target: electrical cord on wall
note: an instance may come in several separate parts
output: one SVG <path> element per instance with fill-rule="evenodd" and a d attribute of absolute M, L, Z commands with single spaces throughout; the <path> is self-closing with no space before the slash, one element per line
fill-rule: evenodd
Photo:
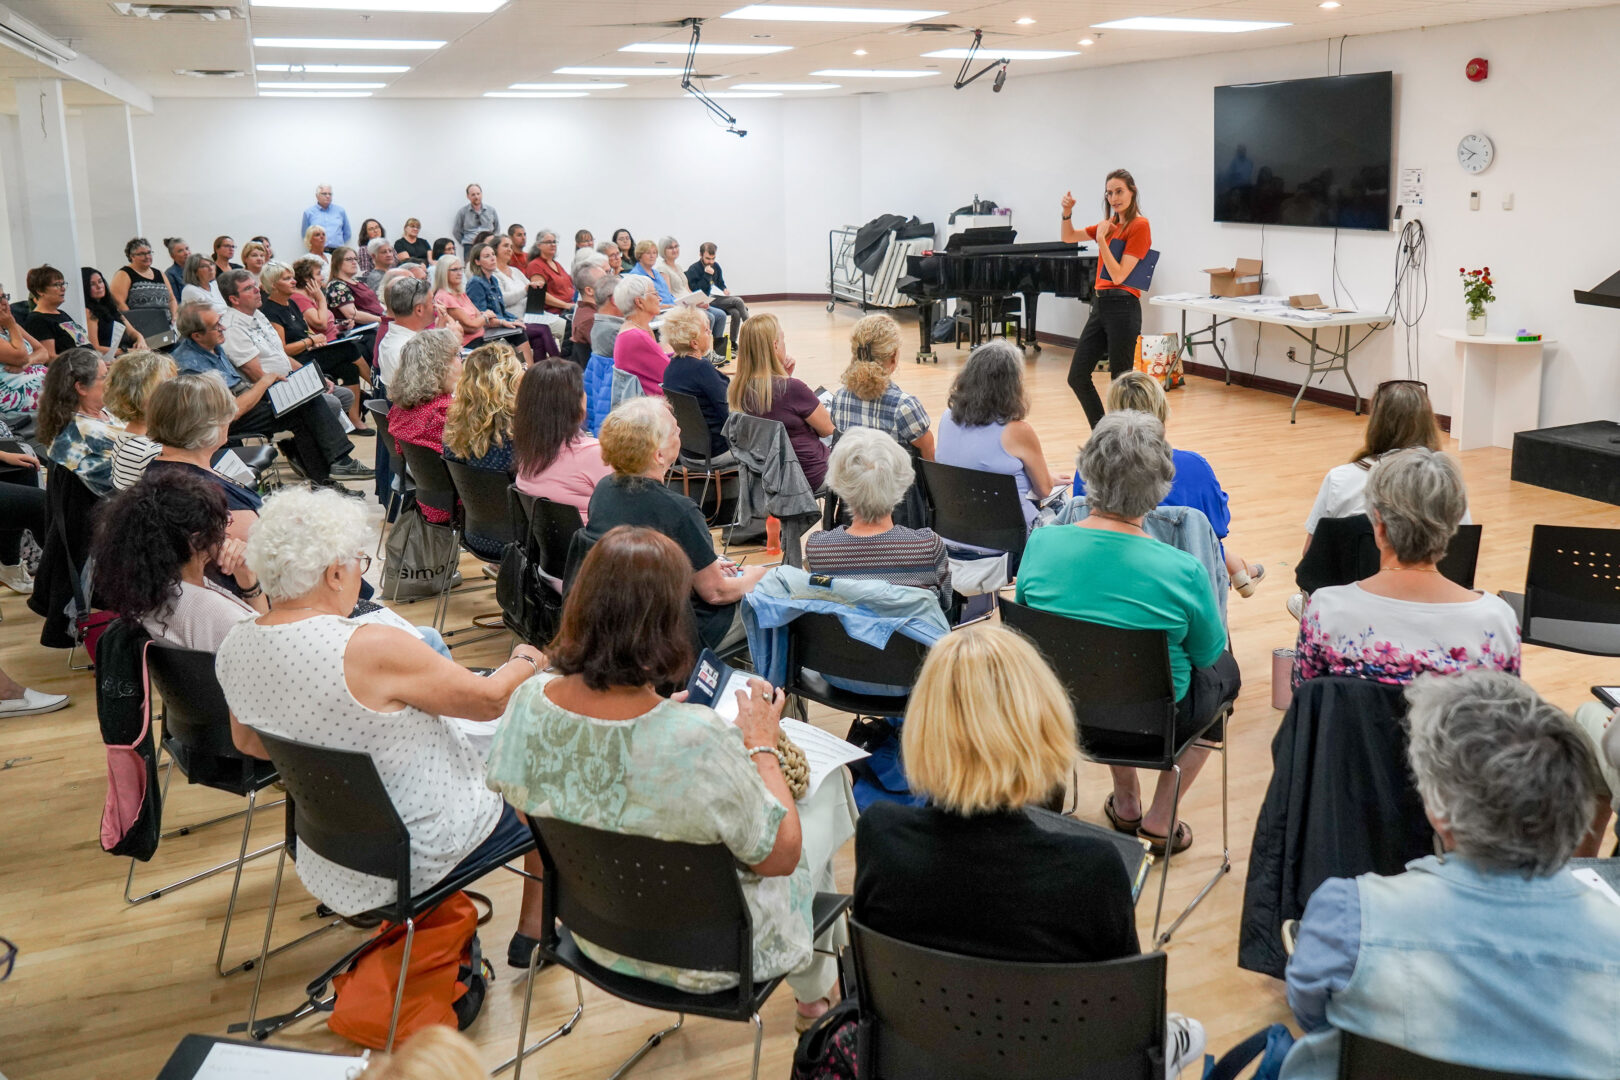
<path fill-rule="evenodd" d="M 1385 310 L 1395 316 L 1402 325 L 1406 348 L 1408 378 L 1421 378 L 1421 365 L 1419 324 L 1426 310 L 1428 295 L 1426 252 L 1426 235 L 1421 220 L 1413 219 L 1407 221 L 1400 232 L 1396 249 L 1395 280 L 1391 296 Z"/>
<path fill-rule="evenodd" d="M 1251 367 L 1251 374 L 1257 375 L 1260 340 L 1264 323 L 1256 322 L 1256 337 L 1253 360 Z M 1265 224 L 1262 222 L 1260 236 L 1260 253 L 1261 271 L 1259 284 L 1260 292 L 1264 294 L 1264 262 L 1265 240 Z"/>
<path fill-rule="evenodd" d="M 1339 273 L 1337 257 L 1339 234 L 1339 229 L 1335 227 L 1333 237 L 1333 244 L 1331 266 L 1331 277 L 1332 293 L 1335 307 L 1340 306 L 1338 291 L 1340 285 L 1344 286 L 1346 295 L 1350 300 L 1351 307 L 1354 308 L 1358 306 L 1351 292 Z"/>

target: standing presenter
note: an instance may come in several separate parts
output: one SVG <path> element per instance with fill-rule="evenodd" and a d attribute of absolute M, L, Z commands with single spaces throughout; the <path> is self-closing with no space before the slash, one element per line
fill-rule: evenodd
<path fill-rule="evenodd" d="M 1093 427 L 1104 416 L 1104 407 L 1091 378 L 1099 360 L 1107 358 L 1112 380 L 1134 369 L 1135 348 L 1142 326 L 1140 290 L 1124 283 L 1152 246 L 1149 220 L 1140 214 L 1136 184 L 1128 170 L 1116 169 L 1106 177 L 1104 204 L 1108 215 L 1097 224 L 1076 230 L 1071 219 L 1076 200 L 1070 191 L 1062 199 L 1061 241 L 1070 242 L 1094 239 L 1099 248 L 1098 277 L 1090 314 L 1077 343 L 1067 380 Z M 1123 240 L 1123 248 L 1116 253 L 1111 242 Z"/>

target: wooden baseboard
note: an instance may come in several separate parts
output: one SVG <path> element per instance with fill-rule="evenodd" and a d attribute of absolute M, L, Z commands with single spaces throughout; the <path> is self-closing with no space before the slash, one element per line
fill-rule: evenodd
<path fill-rule="evenodd" d="M 775 293 L 747 294 L 741 296 L 745 303 L 762 303 L 792 301 L 819 302 L 824 303 L 832 299 L 828 293 L 799 293 L 777 292 Z"/>

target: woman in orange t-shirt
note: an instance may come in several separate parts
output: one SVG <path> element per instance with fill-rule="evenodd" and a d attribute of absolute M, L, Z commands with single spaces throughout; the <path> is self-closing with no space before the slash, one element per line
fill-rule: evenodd
<path fill-rule="evenodd" d="M 1065 242 L 1095 239 L 1099 250 L 1099 273 L 1090 314 L 1078 340 L 1067 379 L 1093 427 L 1104 415 L 1104 407 L 1091 378 L 1099 360 L 1107 357 L 1111 379 L 1134 369 L 1135 348 L 1142 324 L 1140 290 L 1123 284 L 1152 245 L 1149 221 L 1139 213 L 1136 182 L 1127 170 L 1117 169 L 1107 175 L 1105 191 L 1106 217 L 1096 225 L 1077 230 L 1070 222 L 1076 200 L 1070 191 L 1062 199 L 1061 239 Z M 1111 244 L 1123 240 L 1122 249 L 1116 252 Z"/>

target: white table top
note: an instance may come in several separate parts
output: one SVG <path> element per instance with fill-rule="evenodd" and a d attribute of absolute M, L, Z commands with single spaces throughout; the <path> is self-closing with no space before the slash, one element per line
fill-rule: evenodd
<path fill-rule="evenodd" d="M 1545 335 L 1538 341 L 1517 341 L 1516 335 L 1498 334 L 1472 335 L 1460 330 L 1447 329 L 1438 331 L 1438 336 L 1445 339 L 1471 344 L 1521 346 L 1538 346 L 1555 343 L 1555 339 Z"/>
<path fill-rule="evenodd" d="M 1205 294 L 1171 294 L 1151 297 L 1149 303 L 1159 306 L 1203 313 L 1218 316 L 1302 328 L 1393 323 L 1394 317 L 1386 312 L 1361 311 L 1338 313 L 1304 311 L 1288 307 L 1288 297 L 1260 295 L 1237 298 L 1217 297 Z"/>

